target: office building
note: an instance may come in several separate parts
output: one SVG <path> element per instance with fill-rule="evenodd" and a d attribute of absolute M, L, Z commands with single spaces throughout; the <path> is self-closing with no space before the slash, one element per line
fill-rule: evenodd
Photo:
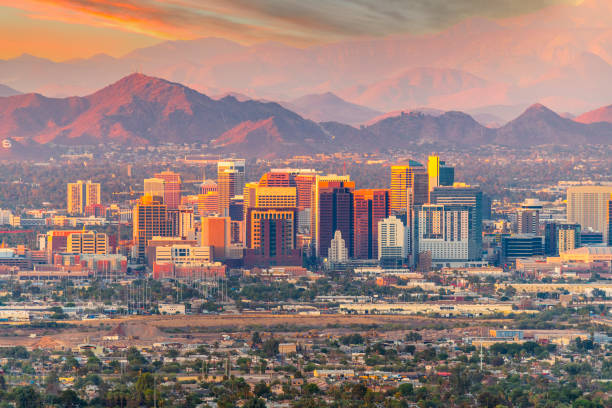
<path fill-rule="evenodd" d="M 400 219 L 394 216 L 391 216 L 382 220 L 378 224 L 378 259 L 383 261 L 384 258 L 402 260 L 408 258 L 409 238 L 409 230 Z"/>
<path fill-rule="evenodd" d="M 413 207 L 427 203 L 429 199 L 429 189 L 428 185 L 429 179 L 426 168 L 420 163 L 412 160 L 405 164 L 392 165 L 391 170 L 391 184 L 390 207 L 391 211 L 397 213 L 406 212 L 410 213 Z"/>
<path fill-rule="evenodd" d="M 297 208 L 297 191 L 296 187 L 267 187 L 257 186 L 255 193 L 255 207 L 262 208 L 284 208 L 293 207 Z"/>
<path fill-rule="evenodd" d="M 229 206 L 232 198 L 236 196 L 237 179 L 239 175 L 237 171 L 233 169 L 222 169 L 218 175 L 218 179 L 217 183 L 218 187 L 219 203 L 219 211 L 221 215 L 228 216 L 229 212 Z"/>
<path fill-rule="evenodd" d="M 83 231 L 81 232 L 69 234 L 67 238 L 67 247 L 66 252 L 80 254 L 90 254 L 105 255 L 109 253 L 108 249 L 109 245 L 108 236 L 104 233 L 99 233 L 95 231 Z"/>
<path fill-rule="evenodd" d="M 245 265 L 254 266 L 298 265 L 302 263 L 300 250 L 296 248 L 297 216 L 297 210 L 294 206 L 289 208 L 248 208 L 247 213 L 247 248 L 245 256 Z"/>
<path fill-rule="evenodd" d="M 195 239 L 194 216 L 193 209 L 183 208 L 178 208 L 176 209 L 167 209 L 167 215 L 168 225 L 167 236 L 175 237 L 179 237 L 183 239 Z"/>
<path fill-rule="evenodd" d="M 419 254 L 429 252 L 433 262 L 477 261 L 481 259 L 481 248 L 474 240 L 473 208 L 465 205 L 439 204 L 424 204 L 417 212 L 417 242 Z"/>
<path fill-rule="evenodd" d="M 100 183 L 93 183 L 90 181 L 82 181 L 80 180 L 75 183 L 67 183 L 67 212 L 72 215 L 84 214 L 85 207 L 101 203 L 100 187 Z"/>
<path fill-rule="evenodd" d="M 612 186 L 575 186 L 567 188 L 567 221 L 571 223 L 576 223 L 580 224 L 583 230 L 591 230 L 603 233 L 604 242 L 608 242 L 608 220 L 609 202 L 612 192 Z"/>
<path fill-rule="evenodd" d="M 378 223 L 389 216 L 390 206 L 390 199 L 389 190 L 379 189 L 363 189 L 354 191 L 354 258 L 359 259 L 378 259 Z"/>
<path fill-rule="evenodd" d="M 447 166 L 445 162 L 440 160 L 439 156 L 433 155 L 428 157 L 428 166 L 427 166 L 429 190 L 431 192 L 435 187 L 442 186 L 452 186 L 454 182 L 454 167 L 450 166 Z"/>
<path fill-rule="evenodd" d="M 543 246 L 542 237 L 531 234 L 519 234 L 502 238 L 502 263 L 510 263 L 514 262 L 519 258 L 526 258 L 543 255 L 544 250 Z"/>
<path fill-rule="evenodd" d="M 312 169 L 291 169 L 273 169 L 269 172 L 264 174 L 259 181 L 259 187 L 296 187 L 296 201 L 299 212 L 311 207 L 312 187 L 316 180 L 316 171 Z"/>
<path fill-rule="evenodd" d="M 231 241 L 231 219 L 228 217 L 205 217 L 201 219 L 201 246 L 206 247 L 211 247 L 213 251 L 213 260 L 224 260 L 230 257 Z"/>
<path fill-rule="evenodd" d="M 230 198 L 236 195 L 242 195 L 245 182 L 245 159 L 226 159 L 217 163 L 217 168 L 218 180 L 220 177 L 220 175 L 226 171 L 234 172 L 234 184 L 233 182 L 234 190 L 227 193 L 230 197 Z M 218 186 L 220 188 L 222 187 Z"/>
<path fill-rule="evenodd" d="M 210 192 L 216 192 L 218 191 L 218 187 L 216 182 L 212 180 L 205 180 L 200 186 L 200 194 L 204 195 Z"/>
<path fill-rule="evenodd" d="M 541 202 L 536 199 L 526 199 L 517 211 L 517 233 L 522 234 L 534 234 L 539 235 L 539 228 L 540 216 L 543 207 Z"/>
<path fill-rule="evenodd" d="M 217 191 L 209 191 L 205 194 L 198 195 L 197 208 L 200 216 L 206 216 L 212 214 L 219 214 L 219 195 Z"/>
<path fill-rule="evenodd" d="M 353 195 L 355 183 L 350 181 L 349 176 L 341 176 L 331 175 L 329 176 L 318 176 L 318 180 L 315 186 L 312 213 L 312 225 L 311 230 L 315 248 L 315 255 L 322 257 L 327 257 L 331 241 L 336 230 L 340 230 L 345 241 L 348 251 L 348 256 L 353 257 L 354 243 L 353 237 L 354 233 L 354 204 Z"/>
<path fill-rule="evenodd" d="M 458 206 L 466 206 L 470 208 L 470 226 L 469 230 L 470 236 L 470 250 L 469 259 L 480 259 L 482 252 L 482 216 L 483 194 L 479 187 L 473 187 L 463 185 L 454 187 L 444 186 L 434 188 L 430 195 L 432 204 L 438 204 Z"/>
<path fill-rule="evenodd" d="M 544 253 L 548 256 L 557 256 L 561 253 L 580 247 L 582 244 L 582 236 L 580 224 L 553 222 L 547 222 L 544 227 Z"/>
<path fill-rule="evenodd" d="M 146 259 L 146 250 L 148 245 L 148 241 L 154 237 L 163 237 L 168 236 L 168 230 L 167 207 L 159 197 L 143 196 L 133 210 L 133 239 L 135 247 L 135 256 L 139 262 L 144 263 Z"/>
<path fill-rule="evenodd" d="M 164 193 L 163 198 L 163 202 L 167 207 L 169 209 L 173 209 L 177 208 L 181 203 L 181 195 L 182 185 L 180 175 L 176 173 L 169 171 L 164 171 L 154 175 L 154 178 L 160 179 L 164 181 L 163 190 Z"/>
<path fill-rule="evenodd" d="M 345 241 L 342 237 L 341 231 L 337 230 L 334 234 L 334 238 L 330 241 L 330 247 L 328 253 L 328 261 L 333 264 L 343 263 L 347 261 L 349 257 L 347 247 Z"/>
<path fill-rule="evenodd" d="M 144 194 L 153 197 L 158 197 L 164 200 L 164 180 L 160 178 L 149 178 L 144 180 Z"/>
<path fill-rule="evenodd" d="M 588 246 L 601 245 L 604 243 L 603 238 L 603 232 L 585 231 L 581 231 L 580 238 L 581 246 Z"/>

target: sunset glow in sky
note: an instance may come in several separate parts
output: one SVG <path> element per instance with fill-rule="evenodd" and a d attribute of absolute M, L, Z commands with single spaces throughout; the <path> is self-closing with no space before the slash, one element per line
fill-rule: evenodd
<path fill-rule="evenodd" d="M 277 41 L 301 47 L 345 39 L 408 33 L 424 33 L 438 31 L 469 17 L 504 18 L 527 13 L 556 4 L 576 4 L 577 0 L 310 0 L 128 0 L 0 0 L 0 59 L 12 58 L 25 53 L 56 60 L 88 57 L 101 52 L 118 57 L 134 49 L 152 45 L 164 40 L 193 39 L 203 37 L 220 37 L 246 44 L 268 41 Z"/>

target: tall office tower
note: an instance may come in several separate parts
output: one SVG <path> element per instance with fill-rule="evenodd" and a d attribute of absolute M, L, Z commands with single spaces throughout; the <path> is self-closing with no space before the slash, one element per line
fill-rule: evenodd
<path fill-rule="evenodd" d="M 201 246 L 206 247 L 211 247 L 213 250 L 213 257 L 215 261 L 229 259 L 231 240 L 231 219 L 228 217 L 205 217 L 201 219 Z"/>
<path fill-rule="evenodd" d="M 432 204 L 457 205 L 471 207 L 471 213 L 470 218 L 471 222 L 470 233 L 470 251 L 469 258 L 477 260 L 481 258 L 482 248 L 482 216 L 483 194 L 479 187 L 472 187 L 468 186 L 454 187 L 441 186 L 433 189 L 430 195 Z"/>
<path fill-rule="evenodd" d="M 283 208 L 260 208 L 256 207 L 247 209 L 247 240 L 246 244 L 247 248 L 254 249 L 260 248 L 263 244 L 262 237 L 262 222 L 265 220 L 280 221 L 272 226 L 276 232 L 280 232 L 280 227 L 283 230 L 282 235 L 284 241 L 280 243 L 283 252 L 293 250 L 296 244 L 297 220 L 297 211 L 295 207 Z"/>
<path fill-rule="evenodd" d="M 245 178 L 245 159 L 226 159 L 228 160 L 218 161 L 217 166 L 218 180 L 221 173 L 227 170 L 235 170 L 234 189 L 232 193 L 231 191 L 232 196 L 242 194 L 246 179 Z"/>
<path fill-rule="evenodd" d="M 430 252 L 432 261 L 436 262 L 469 261 L 480 260 L 482 256 L 481 251 L 476 246 L 473 240 L 473 224 L 472 219 L 473 209 L 468 206 L 443 204 L 424 204 L 418 211 L 418 217 L 417 240 L 419 253 Z"/>
<path fill-rule="evenodd" d="M 258 182 L 250 182 L 246 183 L 243 192 L 244 207 L 243 210 L 244 214 L 243 219 L 246 220 L 247 218 L 247 214 L 248 208 L 255 207 L 256 205 L 256 191 L 258 187 Z"/>
<path fill-rule="evenodd" d="M 67 188 L 67 212 L 70 214 L 83 214 L 86 207 L 93 205 L 100 204 L 101 202 L 100 187 L 100 183 L 93 183 L 90 181 L 85 182 L 80 180 L 75 183 L 68 183 Z"/>
<path fill-rule="evenodd" d="M 228 216 L 234 221 L 240 222 L 244 220 L 244 199 L 242 195 L 238 195 L 233 197 L 230 201 L 228 212 Z"/>
<path fill-rule="evenodd" d="M 133 240 L 136 247 L 136 256 L 139 262 L 144 263 L 146 256 L 146 250 L 148 245 L 148 241 L 157 236 L 163 237 L 168 235 L 168 230 L 167 207 L 159 197 L 143 196 L 133 210 Z"/>
<path fill-rule="evenodd" d="M 427 165 L 429 190 L 430 191 L 434 190 L 432 189 L 439 186 L 452 186 L 454 182 L 454 167 L 450 166 L 447 166 L 445 162 L 440 160 L 438 156 L 432 155 L 428 157 L 428 167 Z"/>
<path fill-rule="evenodd" d="M 521 205 L 520 209 L 517 212 L 517 232 L 520 234 L 534 234 L 539 235 L 539 217 L 543 207 L 540 201 L 536 199 L 526 199 Z"/>
<path fill-rule="evenodd" d="M 205 180 L 200 186 L 200 194 L 206 194 L 209 192 L 216 192 L 218 191 L 218 187 L 216 182 L 212 180 Z"/>
<path fill-rule="evenodd" d="M 348 250 L 345 241 L 342 237 L 341 231 L 337 230 L 334 234 L 334 238 L 331 240 L 328 255 L 329 261 L 332 263 L 340 263 L 348 261 Z"/>
<path fill-rule="evenodd" d="M 67 252 L 81 254 L 93 254 L 104 255 L 108 254 L 108 236 L 104 233 L 99 233 L 95 231 L 83 231 L 77 233 L 75 232 L 68 235 L 67 242 Z"/>
<path fill-rule="evenodd" d="M 237 170 L 229 169 L 224 169 L 218 174 L 218 178 L 217 185 L 218 183 L 219 202 L 219 211 L 221 215 L 226 216 L 228 215 L 230 202 L 233 197 L 237 195 L 235 192 L 238 174 Z"/>
<path fill-rule="evenodd" d="M 354 253 L 354 208 L 353 195 L 355 183 L 347 180 L 348 181 L 318 181 L 315 190 L 316 198 L 313 204 L 314 231 L 315 251 L 316 255 L 322 257 L 327 257 L 329 247 L 335 231 L 339 230 L 346 243 L 349 257 L 353 257 Z"/>
<path fill-rule="evenodd" d="M 427 169 L 420 163 L 411 160 L 406 164 L 399 164 L 391 167 L 391 211 L 397 213 L 406 212 L 414 206 L 424 204 L 428 202 L 429 193 Z"/>
<path fill-rule="evenodd" d="M 608 226 L 608 220 L 609 202 L 612 192 L 612 186 L 577 186 L 567 188 L 567 222 L 580 224 L 583 230 L 591 229 L 603 233 L 604 242 L 608 242 L 609 237 Z"/>
<path fill-rule="evenodd" d="M 389 216 L 389 208 L 390 204 L 389 195 L 389 190 L 379 189 L 363 189 L 354 191 L 354 257 L 358 259 L 378 259 L 378 223 Z"/>
<path fill-rule="evenodd" d="M 154 178 L 161 179 L 164 181 L 164 194 L 163 198 L 164 200 L 164 204 L 170 209 L 178 208 L 181 203 L 181 191 L 182 187 L 180 175 L 176 173 L 169 171 L 163 171 L 165 172 L 158 173 L 154 175 Z"/>
<path fill-rule="evenodd" d="M 167 232 L 167 236 L 178 237 L 182 239 L 195 239 L 194 216 L 193 209 L 183 208 L 179 208 L 177 209 L 168 209 L 167 212 L 168 227 Z"/>
<path fill-rule="evenodd" d="M 311 207 L 311 196 L 312 186 L 315 182 L 317 173 L 314 169 L 296 169 L 287 168 L 283 169 L 273 169 L 269 172 L 264 174 L 259 181 L 259 187 L 297 187 L 297 203 L 299 212 Z"/>
<path fill-rule="evenodd" d="M 164 199 L 164 180 L 160 178 L 150 178 L 148 179 L 144 179 L 144 195 L 148 195 L 154 197 L 159 197 Z"/>
<path fill-rule="evenodd" d="M 342 176 L 333 174 L 322 176 L 318 174 L 315 178 L 315 182 L 311 185 L 310 214 L 310 230 L 311 244 L 315 251 L 315 255 L 319 253 L 317 242 L 316 242 L 318 234 L 318 208 L 319 186 L 321 182 L 331 182 L 337 186 L 341 186 L 345 183 L 350 183 L 350 175 L 344 175 Z M 352 184 L 354 190 L 354 181 Z M 327 187 L 329 187 L 328 183 Z"/>
<path fill-rule="evenodd" d="M 409 230 L 400 219 L 394 216 L 391 216 L 382 220 L 378 224 L 378 259 L 380 260 L 385 258 L 401 260 L 408 258 L 409 238 Z"/>
<path fill-rule="evenodd" d="M 198 200 L 197 204 L 198 212 L 200 216 L 205 216 L 211 214 L 219 214 L 219 196 L 218 192 L 214 191 L 210 191 L 207 193 L 198 195 Z"/>

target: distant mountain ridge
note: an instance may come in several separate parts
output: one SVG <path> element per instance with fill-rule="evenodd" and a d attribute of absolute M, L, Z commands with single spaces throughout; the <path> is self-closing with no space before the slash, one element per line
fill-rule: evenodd
<path fill-rule="evenodd" d="M 8 139 L 12 147 L 1 152 L 0 159 L 6 159 L 13 152 L 37 151 L 47 145 L 95 145 L 111 143 L 139 146 L 169 143 L 206 145 L 211 152 L 231 152 L 250 157 L 268 158 L 342 151 L 359 151 L 368 152 L 411 148 L 423 145 L 439 145 L 466 147 L 492 144 L 521 147 L 549 144 L 607 144 L 612 142 L 612 122 L 582 123 L 561 116 L 541 104 L 534 104 L 513 120 L 498 128 L 485 127 L 468 114 L 456 111 L 411 111 L 383 117 L 371 123 L 357 127 L 335 121 L 314 122 L 276 103 L 251 100 L 239 101 L 231 95 L 216 100 L 180 84 L 140 74 L 132 74 L 86 97 L 49 98 L 36 94 L 25 94 L 0 98 L 0 140 Z"/>

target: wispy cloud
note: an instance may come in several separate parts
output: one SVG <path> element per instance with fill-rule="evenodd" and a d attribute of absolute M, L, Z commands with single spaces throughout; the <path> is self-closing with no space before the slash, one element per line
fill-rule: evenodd
<path fill-rule="evenodd" d="M 474 16 L 501 18 L 527 13 L 552 5 L 562 3 L 575 3 L 577 0 L 166 0 L 19 0 L 0 0 L 0 5 L 26 10 L 32 18 L 108 27 L 145 34 L 158 38 L 169 39 L 190 39 L 207 36 L 217 36 L 247 43 L 270 40 L 306 45 L 362 36 L 377 36 L 406 33 L 418 33 L 438 31 L 464 19 Z"/>

